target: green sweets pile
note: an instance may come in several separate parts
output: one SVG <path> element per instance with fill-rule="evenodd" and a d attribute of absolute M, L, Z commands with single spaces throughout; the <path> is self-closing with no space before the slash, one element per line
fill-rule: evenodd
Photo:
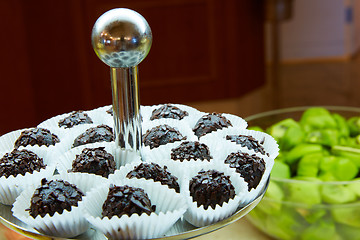
<path fill-rule="evenodd" d="M 312 107 L 304 111 L 299 121 L 289 118 L 283 120 L 265 129 L 257 127 L 248 127 L 251 129 L 263 131 L 274 137 L 279 144 L 280 154 L 276 159 L 271 174 L 271 181 L 264 199 L 250 214 L 251 220 L 264 231 L 278 238 L 283 239 L 320 240 L 360 239 L 360 116 L 352 117 L 347 119 L 336 113 L 329 112 L 326 108 L 318 107 Z"/>

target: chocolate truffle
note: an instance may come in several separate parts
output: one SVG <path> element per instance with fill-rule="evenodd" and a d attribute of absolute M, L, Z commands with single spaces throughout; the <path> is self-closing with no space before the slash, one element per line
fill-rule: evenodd
<path fill-rule="evenodd" d="M 36 145 L 40 146 L 44 145 L 46 146 L 55 145 L 55 144 L 60 142 L 59 138 L 54 134 L 51 133 L 48 129 L 40 128 L 32 128 L 34 129 L 26 130 L 22 131 L 18 139 L 15 141 L 14 146 L 16 148 L 20 148 L 18 147 L 23 146 L 25 147 L 29 145 L 33 146 Z"/>
<path fill-rule="evenodd" d="M 88 116 L 88 114 L 82 111 L 73 111 L 69 116 L 63 119 L 62 119 L 58 122 L 58 126 L 61 127 L 67 128 L 71 128 L 74 126 L 82 124 L 89 124 L 93 123 L 92 119 Z"/>
<path fill-rule="evenodd" d="M 109 190 L 107 198 L 103 204 L 102 209 L 103 209 L 102 213 L 102 217 L 108 217 L 110 220 L 114 216 L 120 217 L 125 214 L 129 216 L 136 213 L 136 214 L 141 215 L 143 212 L 149 215 L 156 210 L 156 206 L 151 204 L 151 202 L 148 196 L 143 189 L 139 188 L 131 187 L 126 185 L 122 186 L 116 186 L 111 184 Z"/>
<path fill-rule="evenodd" d="M 164 118 L 168 118 L 180 120 L 189 115 L 188 112 L 182 110 L 177 107 L 170 104 L 164 104 L 164 105 L 157 109 L 153 110 L 152 115 L 150 118 L 150 120 L 160 119 Z"/>
<path fill-rule="evenodd" d="M 44 160 L 34 153 L 30 151 L 25 149 L 21 150 L 14 149 L 13 151 L 4 155 L 0 160 L 0 177 L 4 176 L 7 178 L 12 175 L 12 176 L 16 177 L 18 174 L 25 175 L 26 172 L 32 173 L 35 171 L 39 171 L 45 168 L 46 166 L 43 161 Z"/>
<path fill-rule="evenodd" d="M 202 116 L 198 121 L 193 129 L 193 130 L 195 134 L 198 138 L 214 131 L 231 126 L 232 126 L 231 122 L 219 113 L 213 113 Z"/>
<path fill-rule="evenodd" d="M 263 141 L 259 143 L 254 137 L 245 135 L 227 135 L 226 138 L 226 140 L 228 140 L 237 144 L 239 144 L 243 147 L 247 147 L 247 149 L 252 150 L 253 150 L 262 154 L 263 155 L 268 155 L 270 154 L 266 153 L 264 147 L 262 146 L 263 142 Z"/>
<path fill-rule="evenodd" d="M 110 127 L 106 125 L 101 125 L 87 129 L 84 133 L 81 134 L 75 139 L 72 147 L 76 147 L 81 145 L 90 144 L 88 143 L 104 142 L 102 141 L 109 142 L 114 141 L 114 135 L 111 127 Z"/>
<path fill-rule="evenodd" d="M 180 132 L 169 126 L 165 124 L 163 124 L 146 131 L 146 132 L 143 136 L 143 142 L 145 146 L 150 146 L 150 149 L 156 148 L 160 146 L 161 145 L 163 145 L 177 141 L 185 140 L 186 139 Z"/>
<path fill-rule="evenodd" d="M 164 168 L 160 167 L 158 164 L 154 163 L 142 163 L 137 166 L 135 166 L 133 170 L 128 173 L 126 177 L 131 179 L 132 178 L 139 178 L 152 179 L 156 182 L 160 182 L 164 185 L 168 185 L 169 188 L 173 188 L 176 192 L 180 193 L 180 188 L 178 182 L 177 183 L 178 178 L 172 175 L 171 174 L 171 173 L 167 171 L 167 166 L 164 166 Z"/>
<path fill-rule="evenodd" d="M 41 186 L 36 189 L 31 199 L 31 204 L 29 209 L 27 209 L 32 217 L 35 218 L 39 215 L 43 217 L 47 214 L 53 216 L 56 212 L 62 214 L 64 210 L 70 211 L 72 206 L 78 206 L 78 202 L 82 200 L 83 193 L 75 185 L 63 180 L 52 180 L 48 181 L 45 178 L 41 180 Z"/>
<path fill-rule="evenodd" d="M 252 153 L 252 155 L 238 151 L 238 152 L 231 153 L 225 160 L 224 163 L 229 164 L 231 168 L 236 168 L 236 172 L 238 172 L 244 179 L 248 184 L 248 191 L 249 191 L 253 188 L 255 189 L 258 185 L 264 173 L 265 169 L 265 161 L 261 158 Z"/>
<path fill-rule="evenodd" d="M 189 184 L 190 196 L 192 196 L 194 202 L 197 202 L 197 207 L 203 206 L 206 211 L 210 205 L 214 210 L 217 204 L 218 205 L 222 206 L 224 202 L 228 203 L 227 202 L 235 197 L 235 189 L 231 182 L 230 177 L 223 174 L 225 173 L 215 170 L 209 170 L 207 171 L 201 170 L 198 174 L 191 179 Z"/>
<path fill-rule="evenodd" d="M 100 147 L 96 148 L 86 148 L 82 150 L 81 154 L 76 156 L 76 158 L 73 162 L 71 172 L 78 172 L 91 173 L 102 176 L 107 178 L 109 174 L 115 173 L 116 166 L 114 158 L 111 154 L 106 151 L 104 147 Z"/>
<path fill-rule="evenodd" d="M 202 160 L 206 160 L 210 161 L 211 158 L 212 160 L 208 146 L 206 144 L 198 142 L 199 141 L 186 141 L 181 143 L 178 147 L 171 149 L 171 159 L 181 161 L 195 159 L 193 160 L 198 160 L 198 159 Z"/>

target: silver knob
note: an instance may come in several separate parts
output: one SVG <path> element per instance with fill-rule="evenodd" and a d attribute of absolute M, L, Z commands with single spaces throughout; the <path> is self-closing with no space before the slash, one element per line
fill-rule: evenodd
<path fill-rule="evenodd" d="M 147 55 L 150 49 L 152 42 L 152 33 L 149 25 L 145 19 L 138 13 L 132 10 L 124 8 L 118 8 L 110 10 L 99 17 L 94 25 L 92 32 L 92 45 L 98 57 L 109 66 L 117 68 L 130 67 L 138 65 Z"/>
<path fill-rule="evenodd" d="M 148 23 L 140 14 L 132 10 L 123 8 L 118 8 L 106 12 L 98 18 L 94 25 L 92 32 L 92 44 L 95 52 L 100 59 L 110 67 L 110 73 L 112 86 L 113 108 L 114 115 L 116 142 L 120 149 L 130 150 L 140 156 L 140 150 L 142 143 L 141 122 L 138 85 L 138 65 L 147 55 L 150 49 L 152 42 L 152 33 Z"/>

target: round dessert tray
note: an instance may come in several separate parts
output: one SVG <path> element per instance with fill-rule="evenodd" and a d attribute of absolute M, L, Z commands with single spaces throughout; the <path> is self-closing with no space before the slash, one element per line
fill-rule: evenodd
<path fill-rule="evenodd" d="M 176 224 L 166 233 L 164 237 L 155 239 L 173 240 L 186 239 L 193 238 L 209 233 L 224 227 L 231 223 L 235 222 L 243 217 L 248 213 L 260 202 L 264 195 L 267 189 L 269 182 L 269 178 L 263 188 L 255 199 L 244 207 L 239 207 L 235 213 L 229 217 L 213 224 L 207 226 L 201 227 L 196 227 L 190 224 L 182 218 L 176 222 Z M 56 237 L 43 235 L 19 220 L 12 215 L 11 206 L 0 204 L 0 222 L 9 228 L 28 237 L 35 239 L 43 240 L 52 239 L 67 239 L 65 238 L 58 238 Z M 106 240 L 107 237 L 93 228 L 89 228 L 87 232 L 73 239 L 83 240 L 87 239 L 92 240 Z"/>

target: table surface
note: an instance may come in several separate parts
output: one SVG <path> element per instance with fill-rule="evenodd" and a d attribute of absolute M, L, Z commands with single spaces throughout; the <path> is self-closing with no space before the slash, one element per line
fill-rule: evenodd
<path fill-rule="evenodd" d="M 196 238 L 196 240 L 220 240 L 224 239 L 231 240 L 272 240 L 274 239 L 266 235 L 260 231 L 249 222 L 245 217 L 221 229 L 211 233 Z"/>
<path fill-rule="evenodd" d="M 198 240 L 220 240 L 224 239 L 231 240 L 239 240 L 243 239 L 250 240 L 273 240 L 271 238 L 261 232 L 252 225 L 245 217 L 221 229 L 211 233 L 195 238 Z M 29 240 L 29 238 L 23 236 L 12 231 L 12 230 L 8 229 L 2 225 L 0 225 L 0 239 L 5 240 Z"/>

